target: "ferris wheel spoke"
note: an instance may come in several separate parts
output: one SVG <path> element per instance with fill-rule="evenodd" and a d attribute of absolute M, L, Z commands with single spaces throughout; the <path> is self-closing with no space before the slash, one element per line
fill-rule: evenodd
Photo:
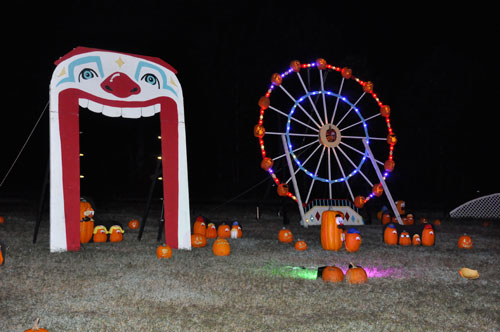
<path fill-rule="evenodd" d="M 328 182 L 329 188 L 329 199 L 332 199 L 332 190 L 331 173 L 331 161 L 330 152 L 330 148 L 328 148 L 327 156 L 328 162 L 328 176 L 329 184 Z"/>
<path fill-rule="evenodd" d="M 357 166 L 347 154 L 339 147 L 337 147 L 339 150 L 344 156 L 351 164 L 356 170 Z M 363 172 L 362 172 L 360 168 L 357 172 L 362 175 L 362 176 L 367 182 L 370 186 L 371 187 L 373 187 L 373 185 L 372 183 Z"/>
<path fill-rule="evenodd" d="M 308 193 L 306 198 L 306 202 L 308 202 L 311 194 L 314 183 L 316 179 L 317 174 L 322 161 L 322 159 L 324 155 L 325 146 L 323 146 L 322 152 L 321 152 L 319 160 L 313 177 L 312 176 L 312 181 L 310 185 Z"/>
<path fill-rule="evenodd" d="M 317 151 L 317 150 L 323 145 L 319 144 L 318 145 L 308 157 L 302 162 L 301 163 L 302 166 L 304 166 Z M 312 141 L 314 142 L 309 143 L 306 145 L 294 150 L 293 152 L 295 153 L 297 151 L 313 144 L 314 143 L 319 143 L 316 141 Z M 296 170 L 295 168 L 294 174 L 297 174 L 300 169 L 299 166 Z M 292 176 L 290 176 L 290 178 L 285 182 L 288 183 L 292 178 Z"/>
<path fill-rule="evenodd" d="M 341 142 L 339 143 L 345 146 L 354 151 L 363 156 L 365 156 L 365 153 L 343 142 Z M 375 160 L 378 164 L 383 165 L 384 165 L 384 163 L 378 160 Z"/>
<path fill-rule="evenodd" d="M 342 135 L 342 138 L 357 139 L 361 140 L 366 139 L 366 136 L 346 136 Z M 369 140 L 380 140 L 384 141 L 388 139 L 387 138 L 381 137 L 369 137 Z"/>
<path fill-rule="evenodd" d="M 333 148 L 333 153 L 334 155 L 340 170 L 341 170 L 342 176 L 344 177 L 346 186 L 347 186 L 349 192 L 353 201 L 354 201 L 354 196 L 353 194 L 347 178 L 346 177 L 344 169 L 335 150 Z"/>
<path fill-rule="evenodd" d="M 279 86 L 285 94 L 289 95 L 288 96 L 303 112 L 319 129 L 322 125 L 319 125 L 312 117 L 303 107 L 300 103 L 300 102 L 295 99 L 282 85 L 279 85 Z M 321 123 L 321 120 L 320 121 Z"/>
<path fill-rule="evenodd" d="M 316 132 L 319 132 L 319 130 L 293 117 L 290 117 L 290 119 L 312 130 Z M 287 118 L 288 118 L 288 114 L 270 105 L 269 108 L 270 109 L 282 115 Z"/>
<path fill-rule="evenodd" d="M 338 129 L 342 132 L 344 130 L 351 128 L 360 124 L 365 123 L 370 120 L 379 116 L 380 116 L 380 113 L 378 113 L 370 117 L 363 120 L 361 120 L 355 123 L 341 129 L 340 128 Z"/>
<path fill-rule="evenodd" d="M 289 132 L 288 135 L 292 136 L 309 137 L 318 137 L 318 135 L 316 134 L 311 134 L 293 133 Z M 266 135 L 285 135 L 288 133 L 284 132 L 266 132 Z"/>
<path fill-rule="evenodd" d="M 321 125 L 325 125 L 324 124 L 321 119 L 321 116 L 320 116 L 315 103 L 312 99 L 310 95 L 310 93 L 305 85 L 305 84 L 300 74 L 300 72 L 297 72 L 297 75 L 300 81 L 305 93 L 307 96 L 316 114 L 321 123 Z"/>
<path fill-rule="evenodd" d="M 323 105 L 324 117 L 324 122 L 327 123 L 328 121 L 326 106 L 326 102 L 324 90 L 324 89 L 323 70 L 319 70 L 320 76 L 321 88 Z"/>
<path fill-rule="evenodd" d="M 361 100 L 364 97 L 366 93 L 364 91 L 363 93 L 358 99 L 350 108 L 344 115 L 341 119 L 336 125 L 338 127 L 340 124 L 347 116 L 356 106 Z"/>
<path fill-rule="evenodd" d="M 336 102 L 335 106 L 331 119 L 330 124 L 333 124 L 336 113 L 338 106 L 339 100 L 340 102 L 340 97 L 342 92 L 343 86 L 345 79 L 343 76 L 342 78 L 339 89 L 338 96 L 336 98 Z"/>

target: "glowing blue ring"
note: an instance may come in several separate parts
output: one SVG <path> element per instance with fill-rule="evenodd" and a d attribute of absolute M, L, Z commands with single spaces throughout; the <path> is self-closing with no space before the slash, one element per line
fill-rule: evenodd
<path fill-rule="evenodd" d="M 359 164 L 350 174 L 345 177 L 332 180 L 326 179 L 315 175 L 304 167 L 293 151 L 293 148 L 290 140 L 290 136 L 291 120 L 297 106 L 303 101 L 310 96 L 319 94 L 323 93 L 330 96 L 338 97 L 342 101 L 349 105 L 354 110 L 361 120 L 363 124 L 363 127 L 368 144 L 369 144 L 370 140 L 367 129 L 367 126 L 364 117 L 360 113 L 358 109 L 346 98 L 338 94 L 325 90 L 320 91 L 313 91 L 308 93 L 296 100 L 289 113 L 286 128 L 286 137 L 289 151 L 296 165 L 304 172 L 310 177 L 316 180 L 327 183 L 338 183 L 343 182 L 347 180 L 359 172 L 366 159 L 368 156 L 368 151 L 366 151 Z"/>

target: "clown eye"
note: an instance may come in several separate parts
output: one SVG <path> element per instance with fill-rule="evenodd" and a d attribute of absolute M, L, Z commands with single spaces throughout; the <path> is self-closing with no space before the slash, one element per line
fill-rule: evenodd
<path fill-rule="evenodd" d="M 140 79 L 142 80 L 149 84 L 153 85 L 154 86 L 160 87 L 158 78 L 155 75 L 151 74 L 146 74 Z"/>
<path fill-rule="evenodd" d="M 94 78 L 98 76 L 96 72 L 93 70 L 89 68 L 86 68 L 82 70 L 79 75 L 79 81 L 83 79 L 84 80 L 88 80 Z"/>

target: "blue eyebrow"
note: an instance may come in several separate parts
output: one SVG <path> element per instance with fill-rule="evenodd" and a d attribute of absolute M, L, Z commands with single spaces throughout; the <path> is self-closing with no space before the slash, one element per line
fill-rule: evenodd
<path fill-rule="evenodd" d="M 139 76 L 142 68 L 144 67 L 153 69 L 160 73 L 161 76 L 163 81 L 163 87 L 161 88 L 168 90 L 172 92 L 177 96 L 176 92 L 173 88 L 168 85 L 167 80 L 167 76 L 162 68 L 153 64 L 146 62 L 142 61 L 138 64 L 135 75 L 135 80 L 138 81 L 140 80 Z"/>
<path fill-rule="evenodd" d="M 71 82 L 75 82 L 74 71 L 74 67 L 80 65 L 93 62 L 97 65 L 99 72 L 100 76 L 103 77 L 104 75 L 101 60 L 99 56 L 88 56 L 76 60 L 72 62 L 68 65 L 68 72 L 69 76 L 59 82 L 58 82 L 56 86 L 58 86 L 63 83 Z"/>

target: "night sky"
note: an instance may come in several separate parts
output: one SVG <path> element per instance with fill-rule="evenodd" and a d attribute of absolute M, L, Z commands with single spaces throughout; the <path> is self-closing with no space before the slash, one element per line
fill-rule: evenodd
<path fill-rule="evenodd" d="M 257 202 L 277 199 L 269 177 L 259 166 L 261 158 L 258 143 L 251 130 L 258 120 L 257 100 L 267 91 L 271 74 L 286 70 L 291 60 L 311 62 L 320 57 L 339 67 L 349 66 L 358 77 L 374 82 L 378 95 L 392 108 L 391 121 L 398 138 L 395 160 L 398 166 L 388 182 L 395 199 L 404 199 L 409 206 L 427 206 L 450 209 L 470 199 L 499 191 L 497 131 L 494 118 L 498 110 L 497 57 L 498 25 L 492 16 L 495 11 L 485 6 L 437 8 L 417 2 L 405 3 L 404 8 L 347 2 L 305 2 L 298 5 L 275 1 L 216 1 L 212 2 L 178 1 L 135 2 L 103 1 L 97 5 L 87 1 L 67 1 L 65 5 L 52 5 L 50 13 L 26 16 L 25 8 L 14 8 L 10 13 L 16 23 L 3 22 L 4 71 L 4 106 L 2 118 L 0 175 L 3 179 L 49 100 L 49 84 L 55 60 L 78 46 L 159 57 L 175 67 L 184 92 L 190 192 L 192 202 L 210 202 L 216 205 L 235 199 Z M 159 149 L 159 122 L 157 118 L 133 120 L 98 117 L 93 114 L 81 114 L 81 151 L 89 157 L 82 162 L 82 194 L 105 199 L 146 198 Z M 26 197 L 36 201 L 41 190 L 49 154 L 48 110 L 0 190 L 0 199 Z"/>

